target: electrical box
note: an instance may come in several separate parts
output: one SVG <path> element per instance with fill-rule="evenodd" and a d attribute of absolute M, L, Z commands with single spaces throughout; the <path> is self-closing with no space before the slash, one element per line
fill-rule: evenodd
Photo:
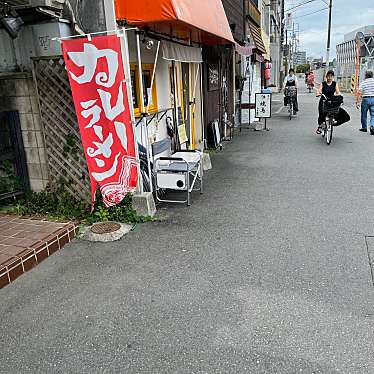
<path fill-rule="evenodd" d="M 157 185 L 162 189 L 184 190 L 187 190 L 187 184 L 186 175 L 182 173 L 181 174 L 177 173 L 158 173 L 157 176 Z"/>
<path fill-rule="evenodd" d="M 7 3 L 10 7 L 16 10 L 33 7 L 45 7 L 53 9 L 62 10 L 65 2 L 65 0 L 8 0 Z"/>

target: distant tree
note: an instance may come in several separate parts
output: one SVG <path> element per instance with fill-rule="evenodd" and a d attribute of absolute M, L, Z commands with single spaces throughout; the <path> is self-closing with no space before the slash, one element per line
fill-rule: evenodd
<path fill-rule="evenodd" d="M 296 73 L 304 73 L 310 70 L 310 64 L 300 64 L 302 65 L 297 65 L 296 68 Z"/>

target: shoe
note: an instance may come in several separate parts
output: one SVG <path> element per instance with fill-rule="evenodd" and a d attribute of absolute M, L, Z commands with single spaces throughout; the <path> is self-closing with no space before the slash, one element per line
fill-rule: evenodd
<path fill-rule="evenodd" d="M 294 110 L 293 115 L 296 115 L 297 113 L 297 111 L 295 111 Z"/>
<path fill-rule="evenodd" d="M 363 128 L 360 128 L 359 131 L 363 132 L 367 132 L 367 129 Z"/>
<path fill-rule="evenodd" d="M 322 127 L 320 126 L 318 126 L 316 131 L 316 135 L 317 133 L 318 135 L 322 133 Z"/>
<path fill-rule="evenodd" d="M 374 127 L 370 127 L 370 134 L 373 135 L 374 135 Z"/>

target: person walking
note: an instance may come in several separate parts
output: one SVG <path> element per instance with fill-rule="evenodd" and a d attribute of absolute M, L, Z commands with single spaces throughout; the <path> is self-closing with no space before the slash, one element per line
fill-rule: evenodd
<path fill-rule="evenodd" d="M 374 77 L 373 71 L 367 70 L 365 76 L 365 80 L 360 84 L 357 97 L 356 106 L 358 110 L 361 100 L 361 127 L 359 130 L 363 132 L 367 132 L 367 114 L 369 110 L 371 119 L 370 122 L 370 134 L 374 135 Z"/>

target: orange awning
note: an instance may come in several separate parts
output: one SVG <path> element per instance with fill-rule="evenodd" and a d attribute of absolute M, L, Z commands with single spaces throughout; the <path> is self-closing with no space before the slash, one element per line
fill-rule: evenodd
<path fill-rule="evenodd" d="M 115 0 L 116 16 L 117 20 L 124 20 L 129 24 L 138 26 L 142 28 L 148 28 L 152 31 L 185 40 L 206 44 L 220 44 L 235 43 L 231 31 L 221 0 Z"/>

